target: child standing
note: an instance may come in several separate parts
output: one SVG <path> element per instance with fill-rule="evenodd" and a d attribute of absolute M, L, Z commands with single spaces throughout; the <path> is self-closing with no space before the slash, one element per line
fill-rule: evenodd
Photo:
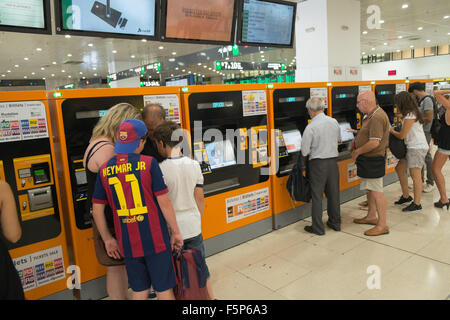
<path fill-rule="evenodd" d="M 169 196 L 173 204 L 177 220 L 184 243 L 183 250 L 193 249 L 198 250 L 205 259 L 205 252 L 201 230 L 201 219 L 204 209 L 203 177 L 200 166 L 196 161 L 182 155 L 181 148 L 182 136 L 178 139 L 172 139 L 173 133 L 181 128 L 176 123 L 171 121 L 165 121 L 156 128 L 153 134 L 158 148 L 158 152 L 167 159 L 160 164 L 161 169 L 166 184 L 169 190 Z M 207 281 L 206 285 L 210 297 L 213 299 L 209 270 L 206 267 L 207 277 Z"/>
<path fill-rule="evenodd" d="M 147 300 L 151 284 L 155 290 L 159 300 L 168 299 L 174 299 L 172 288 L 176 286 L 176 281 L 171 251 L 175 246 L 182 247 L 183 243 L 170 199 L 157 161 L 151 157 L 140 155 L 146 142 L 147 128 L 141 120 L 130 119 L 121 123 L 119 127 L 114 151 L 116 155 L 100 167 L 93 197 L 93 217 L 106 248 L 107 254 L 116 259 L 124 257 L 133 300 Z M 117 240 L 112 237 L 108 229 L 104 213 L 105 204 L 109 204 L 113 211 L 114 224 Z M 167 224 L 171 230 L 170 242 Z"/>

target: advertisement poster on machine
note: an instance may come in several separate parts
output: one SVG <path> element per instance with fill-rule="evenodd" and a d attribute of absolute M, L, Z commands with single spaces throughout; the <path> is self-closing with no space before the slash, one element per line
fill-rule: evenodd
<path fill-rule="evenodd" d="M 242 91 L 243 109 L 243 116 L 245 117 L 259 115 L 265 115 L 267 112 L 267 105 L 266 92 L 263 90 L 254 90 L 252 91 Z"/>
<path fill-rule="evenodd" d="M 49 137 L 47 125 L 46 111 L 43 103 L 39 101 L 31 101 L 29 102 L 16 102 L 0 103 L 0 143 L 16 141 L 36 139 Z"/>
<path fill-rule="evenodd" d="M 13 259 L 13 262 L 17 270 L 22 283 L 22 288 L 26 291 L 37 288 L 42 286 L 65 278 L 65 271 L 62 246 L 52 248 L 34 253 L 33 254 Z"/>
<path fill-rule="evenodd" d="M 269 196 L 269 189 L 267 188 L 258 190 L 226 199 L 227 219 L 227 223 L 231 223 L 265 211 L 269 210 L 270 205 Z"/>
<path fill-rule="evenodd" d="M 181 123 L 180 116 L 180 105 L 178 96 L 175 94 L 168 94 L 164 95 L 150 95 L 144 96 L 144 106 L 148 104 L 160 104 L 165 109 L 166 115 L 166 120 L 173 121 L 179 124 Z"/>

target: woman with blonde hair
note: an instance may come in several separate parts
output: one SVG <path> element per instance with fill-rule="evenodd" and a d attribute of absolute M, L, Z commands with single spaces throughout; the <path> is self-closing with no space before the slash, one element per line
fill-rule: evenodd
<path fill-rule="evenodd" d="M 98 122 L 93 131 L 90 143 L 85 152 L 83 163 L 87 173 L 88 187 L 88 202 L 90 211 L 92 206 L 91 201 L 95 185 L 97 173 L 99 169 L 103 164 L 114 156 L 114 147 L 117 137 L 117 131 L 120 124 L 127 119 L 137 119 L 142 120 L 141 112 L 131 104 L 125 103 L 120 103 L 110 108 L 106 114 Z M 124 259 L 119 260 L 109 257 L 106 252 L 105 247 L 94 221 L 92 221 L 94 236 L 94 245 L 97 258 L 99 263 L 107 267 L 106 284 L 107 293 L 112 300 L 126 300 L 128 297 L 128 279 Z M 111 209 L 108 206 L 105 210 L 105 214 L 111 234 L 115 236 L 113 217 Z"/>

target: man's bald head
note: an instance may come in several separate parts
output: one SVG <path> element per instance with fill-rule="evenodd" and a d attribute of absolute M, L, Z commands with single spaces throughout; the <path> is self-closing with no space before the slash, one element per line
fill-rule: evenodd
<path fill-rule="evenodd" d="M 153 133 L 157 126 L 164 121 L 165 121 L 165 109 L 159 104 L 147 104 L 144 108 L 142 116 L 145 123 L 147 127 L 149 134 L 150 137 L 153 137 Z"/>
<path fill-rule="evenodd" d="M 372 112 L 377 106 L 375 94 L 371 91 L 364 91 L 358 95 L 357 102 L 357 106 L 360 111 L 365 114 L 368 114 Z"/>

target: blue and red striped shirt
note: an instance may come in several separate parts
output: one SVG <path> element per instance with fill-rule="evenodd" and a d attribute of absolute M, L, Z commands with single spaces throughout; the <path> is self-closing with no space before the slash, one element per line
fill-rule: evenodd
<path fill-rule="evenodd" d="M 109 204 L 113 212 L 116 236 L 122 256 L 134 258 L 160 253 L 170 248 L 170 239 L 167 225 L 157 201 L 156 197 L 168 193 L 158 162 L 152 157 L 132 153 L 134 154 L 118 154 L 102 165 L 97 175 L 97 179 L 92 202 L 99 204 Z"/>

